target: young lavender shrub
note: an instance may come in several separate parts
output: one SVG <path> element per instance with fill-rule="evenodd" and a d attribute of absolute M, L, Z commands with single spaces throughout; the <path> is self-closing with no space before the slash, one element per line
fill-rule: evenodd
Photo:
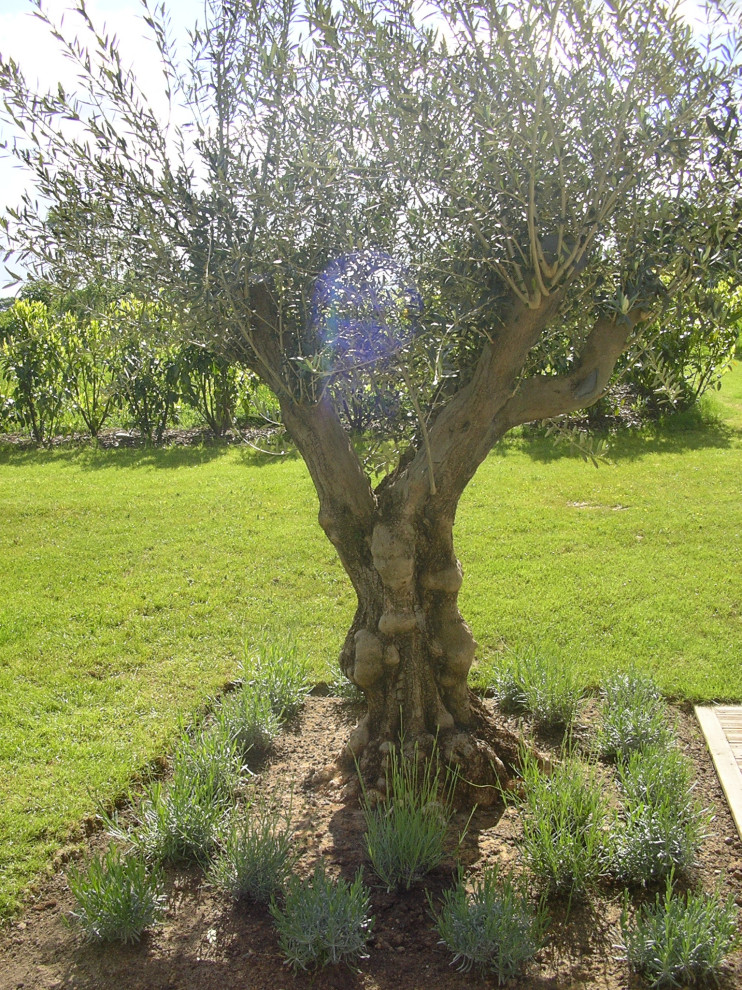
<path fill-rule="evenodd" d="M 660 746 L 668 744 L 672 736 L 668 721 L 668 710 L 659 690 L 651 678 L 635 672 L 613 674 L 601 688 L 602 699 L 597 740 L 599 749 L 604 758 L 615 759 L 647 746 Z"/>
<path fill-rule="evenodd" d="M 617 765 L 617 770 L 624 807 L 615 829 L 611 873 L 625 883 L 646 885 L 666 878 L 678 870 L 687 870 L 694 862 L 712 817 L 693 797 L 693 777 L 690 762 L 674 747 L 654 746 L 635 751 Z"/>
<path fill-rule="evenodd" d="M 545 732 L 566 730 L 572 725 L 582 696 L 582 692 L 570 668 L 554 657 L 550 659 L 540 653 L 527 656 L 514 656 L 495 673 L 491 686 L 492 692 L 501 710 L 507 714 L 528 714 L 532 716 L 535 728 Z"/>
<path fill-rule="evenodd" d="M 497 705 L 504 714 L 511 715 L 525 714 L 528 710 L 525 683 L 525 675 L 522 669 L 522 662 L 518 656 L 510 655 L 508 659 L 497 665 L 492 672 L 489 687 Z"/>
<path fill-rule="evenodd" d="M 544 772 L 534 756 L 526 752 L 522 762 L 522 774 L 525 795 L 523 853 L 529 869 L 540 880 L 547 895 L 581 896 L 593 887 L 604 873 L 609 840 L 607 835 L 608 809 L 604 788 L 592 768 L 584 766 L 579 760 L 569 756 L 555 766 L 550 773 Z"/>
<path fill-rule="evenodd" d="M 692 799 L 693 781 L 693 770 L 690 762 L 674 743 L 666 745 L 645 746 L 632 752 L 618 763 L 616 768 L 620 790 L 626 802 L 633 806 L 644 804 L 655 805 L 663 803 L 668 797 L 674 796 L 681 805 L 687 806 Z"/>
<path fill-rule="evenodd" d="M 548 918 L 543 903 L 535 907 L 529 902 L 523 880 L 516 880 L 509 874 L 501 874 L 496 866 L 486 866 L 479 877 L 473 879 L 471 892 L 467 891 L 463 871 L 459 870 L 457 884 L 444 892 L 442 908 L 436 919 L 436 926 L 442 942 L 453 954 L 453 964 L 465 972 L 474 969 L 482 975 L 493 974 L 500 985 L 520 972 L 524 964 L 531 959 L 543 945 Z"/>
<path fill-rule="evenodd" d="M 681 986 L 695 986 L 717 978 L 726 957 L 739 941 L 738 913 L 731 896 L 725 901 L 717 894 L 687 892 L 685 896 L 673 896 L 673 877 L 667 877 L 664 895 L 657 894 L 654 903 L 642 906 L 633 922 L 629 922 L 627 903 L 624 907 L 621 922 L 622 941 L 619 946 L 631 969 L 640 974 L 652 988 L 665 988 Z"/>
<path fill-rule="evenodd" d="M 339 669 L 333 673 L 333 675 L 329 683 L 329 688 L 331 696 L 353 703 L 362 703 L 365 699 L 363 693 L 359 687 L 350 680 Z"/>
<path fill-rule="evenodd" d="M 210 728 L 193 733 L 183 732 L 176 746 L 173 758 L 173 779 L 191 780 L 201 791 L 211 793 L 218 802 L 231 799 L 246 773 L 241 752 L 236 740 L 225 730 L 222 723 L 217 721 Z"/>
<path fill-rule="evenodd" d="M 299 710 L 310 687 L 308 658 L 300 653 L 297 643 L 292 633 L 284 633 L 280 636 L 270 630 L 263 630 L 257 640 L 246 649 L 243 664 L 244 677 L 246 685 L 254 685 L 259 692 L 267 696 L 272 711 L 280 722 L 293 717 Z"/>
<path fill-rule="evenodd" d="M 215 714 L 215 719 L 221 733 L 232 739 L 242 756 L 251 760 L 259 760 L 269 751 L 273 741 L 280 731 L 280 719 L 273 709 L 269 695 L 256 684 L 246 683 L 236 691 L 226 696 Z"/>
<path fill-rule="evenodd" d="M 140 820 L 130 837 L 134 845 L 149 857 L 170 863 L 194 861 L 200 863 L 206 862 L 214 849 L 219 831 L 226 813 L 225 803 L 212 801 L 211 796 L 198 787 L 178 782 L 165 788 L 157 781 L 149 789 L 140 807 Z"/>
<path fill-rule="evenodd" d="M 568 729 L 573 723 L 582 696 L 582 692 L 569 666 L 561 663 L 556 658 L 548 659 L 538 656 L 524 663 L 525 678 L 524 685 L 525 689 L 526 707 L 532 716 L 535 728 L 541 731 L 562 731 Z"/>
<path fill-rule="evenodd" d="M 218 722 L 212 731 L 199 733 L 194 736 L 183 733 L 174 755 L 172 778 L 165 784 L 155 781 L 149 788 L 139 807 L 139 823 L 132 834 L 131 841 L 147 855 L 167 862 L 190 861 L 205 862 L 211 854 L 234 795 L 243 778 L 242 762 L 235 740 L 228 735 Z"/>
<path fill-rule="evenodd" d="M 455 781 L 449 774 L 442 780 L 435 746 L 429 758 L 420 758 L 416 747 L 410 758 L 395 748 L 389 750 L 386 772 L 386 800 L 373 805 L 363 788 L 363 811 L 366 824 L 365 842 L 372 867 L 388 891 L 407 889 L 437 866 L 445 858 L 444 845 L 452 815 L 451 802 Z"/>
<path fill-rule="evenodd" d="M 226 830 L 220 838 L 220 850 L 209 866 L 208 877 L 213 885 L 237 900 L 249 899 L 258 904 L 267 904 L 282 891 L 297 859 L 291 829 L 291 810 L 282 810 L 273 802 L 253 792 L 246 808 L 238 815 L 232 817 Z"/>
<path fill-rule="evenodd" d="M 350 885 L 341 878 L 334 880 L 327 874 L 323 861 L 318 860 L 311 879 L 304 881 L 296 876 L 290 877 L 285 887 L 283 907 L 279 906 L 276 896 L 272 898 L 269 909 L 277 929 L 281 948 L 287 962 L 295 969 L 305 969 L 341 962 L 354 963 L 366 956 L 366 944 L 375 920 L 370 915 L 370 901 L 360 871 Z"/>
<path fill-rule="evenodd" d="M 112 843 L 102 856 L 95 856 L 85 871 L 72 867 L 68 875 L 68 883 L 78 905 L 71 915 L 72 921 L 80 926 L 89 940 L 100 941 L 116 941 L 126 943 L 138 941 L 145 930 L 158 922 L 164 913 L 166 905 L 161 868 L 149 865 L 137 855 L 124 856 Z"/>

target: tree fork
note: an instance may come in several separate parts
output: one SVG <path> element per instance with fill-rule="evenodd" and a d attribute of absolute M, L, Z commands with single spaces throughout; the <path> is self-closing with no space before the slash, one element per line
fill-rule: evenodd
<path fill-rule="evenodd" d="M 504 369 L 491 358 L 482 364 L 476 387 L 464 387 L 454 403 L 455 415 L 443 434 L 439 429 L 432 450 L 432 461 L 440 466 L 445 488 L 435 493 L 425 472 L 405 471 L 374 493 L 332 405 L 325 399 L 313 404 L 282 400 L 283 421 L 307 464 L 320 500 L 319 523 L 336 549 L 357 593 L 357 610 L 340 654 L 341 671 L 363 692 L 369 707 L 347 741 L 346 756 L 358 761 L 366 778 L 383 785 L 383 764 L 388 749 L 403 737 L 408 745 L 429 750 L 437 737 L 441 756 L 453 766 L 464 767 L 473 787 L 507 784 L 517 746 L 508 737 L 503 748 L 496 742 L 507 737 L 469 690 L 467 681 L 477 644 L 457 605 L 464 573 L 454 551 L 453 528 L 459 497 L 479 462 L 472 449 L 481 450 L 490 422 L 478 406 L 486 390 L 490 412 L 507 401 L 500 386 Z M 452 441 L 451 432 L 467 435 L 468 457 Z"/>

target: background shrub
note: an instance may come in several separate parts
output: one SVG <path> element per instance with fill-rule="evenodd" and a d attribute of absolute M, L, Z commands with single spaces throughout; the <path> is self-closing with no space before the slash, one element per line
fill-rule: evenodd
<path fill-rule="evenodd" d="M 238 366 L 229 362 L 226 358 L 208 349 L 191 344 L 184 347 L 179 354 L 180 392 L 185 402 L 197 412 L 211 431 L 217 436 L 222 436 L 233 427 L 241 392 L 244 387 L 244 375 Z"/>
<path fill-rule="evenodd" d="M 3 401 L 6 418 L 14 420 L 21 428 L 26 428 L 37 442 L 44 442 L 55 434 L 63 409 L 64 391 L 62 343 L 58 322 L 43 302 L 20 300 L 11 308 L 5 338 L 0 347 L 0 371 L 11 388 Z"/>
<path fill-rule="evenodd" d="M 96 437 L 120 401 L 118 389 L 121 355 L 114 327 L 109 319 L 76 319 L 68 312 L 60 328 L 60 341 L 63 357 L 62 383 L 64 399 L 69 409 L 81 418 L 85 428 L 92 437 Z"/>
<path fill-rule="evenodd" d="M 128 340 L 121 362 L 118 387 L 125 408 L 133 424 L 148 443 L 161 442 L 165 429 L 172 416 L 180 395 L 178 386 L 180 370 L 175 349 L 155 349 L 145 338 L 138 341 Z"/>

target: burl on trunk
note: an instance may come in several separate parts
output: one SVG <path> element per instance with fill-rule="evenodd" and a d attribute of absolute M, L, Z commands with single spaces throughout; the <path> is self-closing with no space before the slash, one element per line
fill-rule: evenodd
<path fill-rule="evenodd" d="M 380 775 L 384 754 L 403 737 L 406 745 L 429 751 L 437 738 L 440 753 L 476 786 L 506 782 L 519 744 L 502 726 L 497 726 L 466 683 L 477 645 L 457 606 L 463 571 L 453 549 L 453 527 L 459 498 L 495 441 L 517 424 L 582 407 L 599 398 L 638 315 L 619 323 L 600 319 L 584 343 L 581 356 L 569 375 L 520 378 L 527 354 L 558 309 L 558 300 L 548 299 L 539 308 L 515 307 L 501 331 L 485 344 L 471 380 L 456 392 L 439 414 L 416 451 L 374 490 L 328 397 L 312 403 L 281 399 L 282 418 L 308 467 L 320 500 L 319 522 L 336 549 L 357 593 L 357 610 L 339 658 L 343 673 L 364 692 L 369 710 L 350 735 L 346 749 L 369 778 Z"/>

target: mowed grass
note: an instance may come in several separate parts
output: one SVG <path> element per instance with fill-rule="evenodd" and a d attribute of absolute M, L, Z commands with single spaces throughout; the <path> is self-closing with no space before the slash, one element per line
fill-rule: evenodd
<path fill-rule="evenodd" d="M 480 643 L 480 682 L 504 650 L 539 651 L 556 662 L 569 665 L 586 685 L 594 685 L 610 671 L 633 664 L 652 675 L 666 694 L 692 700 L 742 700 L 742 364 L 737 362 L 721 393 L 707 403 L 705 423 L 694 421 L 619 436 L 610 448 L 610 463 L 596 467 L 563 453 L 547 440 L 512 440 L 502 445 L 482 466 L 463 498 L 458 513 L 457 543 L 466 574 L 461 596 L 462 608 Z"/>
<path fill-rule="evenodd" d="M 316 524 L 316 499 L 304 466 L 296 458 L 265 466 L 247 449 L 0 453 L 0 886 L 0 913 L 11 909 L 19 890 L 56 850 L 74 823 L 123 791 L 131 777 L 168 748 L 180 716 L 189 718 L 237 672 L 245 643 L 265 625 L 293 630 L 319 672 L 336 656 L 352 614 L 352 595 L 333 551 Z"/>
<path fill-rule="evenodd" d="M 172 743 L 180 718 L 191 719 L 237 672 L 245 645 L 265 625 L 293 631 L 319 679 L 330 671 L 353 611 L 353 592 L 316 522 L 317 502 L 306 470 L 297 458 L 264 458 L 244 447 L 157 450 L 0 451 L 0 916 L 13 910 L 23 888 L 102 801 L 112 801 Z M 715 421 L 624 436 L 613 445 L 612 462 L 597 469 L 539 439 L 509 439 L 483 465 L 461 502 L 456 527 L 457 547 L 467 573 L 460 604 L 481 645 L 476 676 L 481 681 L 504 650 L 538 649 L 559 663 L 569 664 L 585 685 L 594 685 L 609 671 L 633 665 L 652 673 L 669 694 L 696 699 L 742 699 L 742 365 L 726 378 Z"/>

